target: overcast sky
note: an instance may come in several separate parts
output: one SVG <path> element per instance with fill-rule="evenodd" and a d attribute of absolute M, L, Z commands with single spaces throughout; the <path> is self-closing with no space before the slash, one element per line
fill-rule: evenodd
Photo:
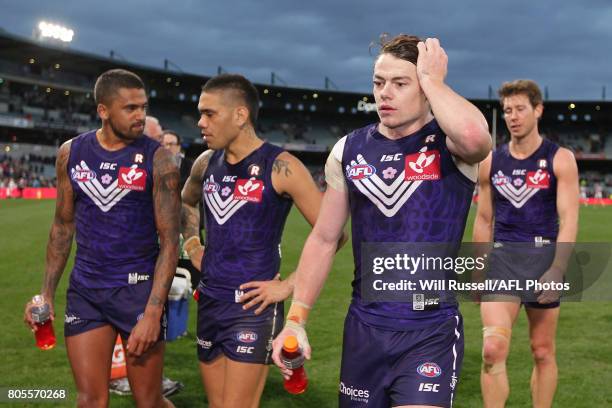
<path fill-rule="evenodd" d="M 185 71 L 205 75 L 214 75 L 219 65 L 229 72 L 240 72 L 256 83 L 269 83 L 272 70 L 290 86 L 323 88 L 325 76 L 330 77 L 340 90 L 371 92 L 372 57 L 368 47 L 382 32 L 416 34 L 423 37 L 438 37 L 449 56 L 448 83 L 461 94 L 473 98 L 487 98 L 489 84 L 496 90 L 502 81 L 518 78 L 532 78 L 548 88 L 550 99 L 601 100 L 603 86 L 607 86 L 608 99 L 612 99 L 612 0 L 561 1 L 541 0 L 503 2 L 492 0 L 378 0 L 372 1 L 346 0 L 278 0 L 176 0 L 172 6 L 168 0 L 106 0 L 97 2 L 78 0 L 1 0 L 0 27 L 14 34 L 31 37 L 33 27 L 42 19 L 64 24 L 76 32 L 72 48 L 107 56 L 112 48 L 128 60 L 161 68 L 165 57 Z"/>

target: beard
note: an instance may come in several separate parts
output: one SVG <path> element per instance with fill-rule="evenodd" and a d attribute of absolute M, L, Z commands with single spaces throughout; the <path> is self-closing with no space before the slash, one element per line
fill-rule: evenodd
<path fill-rule="evenodd" d="M 143 135 L 143 131 L 142 131 L 137 134 L 131 134 L 125 133 L 119 130 L 114 124 L 111 118 L 109 116 L 108 122 L 110 127 L 115 135 L 120 139 L 126 141 L 131 141 L 136 139 L 142 136 Z"/>

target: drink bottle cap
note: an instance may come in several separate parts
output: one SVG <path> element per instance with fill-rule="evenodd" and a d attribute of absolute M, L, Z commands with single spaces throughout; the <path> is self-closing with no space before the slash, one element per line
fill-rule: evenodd
<path fill-rule="evenodd" d="M 294 352 L 298 350 L 298 342 L 296 336 L 287 336 L 284 341 L 283 345 L 283 349 L 288 352 Z"/>

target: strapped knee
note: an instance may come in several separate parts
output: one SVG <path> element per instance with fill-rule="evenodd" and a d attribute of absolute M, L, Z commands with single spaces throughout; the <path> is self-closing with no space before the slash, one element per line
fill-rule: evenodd
<path fill-rule="evenodd" d="M 509 328 L 497 326 L 487 326 L 483 328 L 483 343 L 486 338 L 491 337 L 496 337 L 506 342 L 509 342 L 511 337 L 511 329 Z M 484 373 L 493 375 L 505 373 L 506 369 L 506 362 L 504 358 L 502 361 L 496 362 L 489 362 L 485 360 L 484 349 L 483 345 L 483 351 L 482 360 L 483 358 L 482 369 Z"/>

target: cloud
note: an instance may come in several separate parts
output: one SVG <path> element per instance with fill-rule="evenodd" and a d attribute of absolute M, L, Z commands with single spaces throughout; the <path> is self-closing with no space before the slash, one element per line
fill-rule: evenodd
<path fill-rule="evenodd" d="M 449 83 L 467 97 L 486 97 L 489 84 L 496 89 L 502 81 L 520 77 L 532 78 L 547 86 L 553 99 L 598 99 L 603 85 L 612 88 L 609 73 L 612 69 L 608 52 L 612 39 L 612 4 L 605 0 L 562 4 L 553 0 L 544 0 L 535 3 L 522 0 L 506 3 L 482 0 L 410 2 L 385 0 L 366 2 L 340 0 L 332 1 L 284 2 L 276 0 L 209 1 L 185 0 L 171 4 L 163 0 L 125 1 L 108 0 L 94 7 L 88 2 L 61 0 L 51 2 L 36 0 L 25 2 L 5 2 L 0 20 L 0 25 L 12 33 L 29 36 L 38 19 L 45 18 L 69 25 L 76 31 L 73 48 L 104 55 L 113 49 L 131 61 L 159 68 L 166 57 L 185 71 L 212 76 L 220 65 L 227 71 L 243 73 L 253 81 L 267 84 L 272 70 L 292 86 L 321 88 L 327 75 L 343 90 L 369 92 L 373 58 L 369 53 L 369 45 L 384 31 L 395 35 L 400 32 L 439 37 L 449 56 Z"/>

